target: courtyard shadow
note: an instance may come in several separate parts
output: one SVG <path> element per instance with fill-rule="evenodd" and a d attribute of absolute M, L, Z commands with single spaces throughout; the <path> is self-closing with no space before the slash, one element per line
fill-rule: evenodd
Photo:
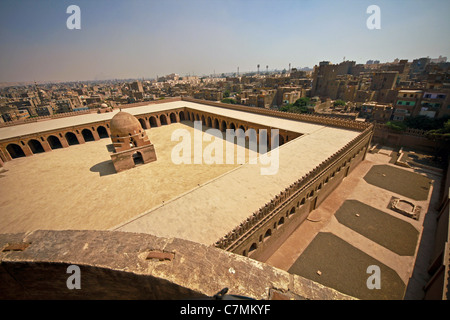
<path fill-rule="evenodd" d="M 112 160 L 108 160 L 97 164 L 91 167 L 90 170 L 92 172 L 98 172 L 101 177 L 113 174 L 117 173 L 116 172 Z"/>

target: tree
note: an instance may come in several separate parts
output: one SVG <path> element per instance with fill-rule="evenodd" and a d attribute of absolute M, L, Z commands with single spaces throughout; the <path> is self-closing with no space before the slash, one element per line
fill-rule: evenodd
<path fill-rule="evenodd" d="M 406 130 L 407 127 L 405 123 L 400 121 L 388 121 L 386 124 L 387 127 L 396 131 L 402 131 Z"/>
<path fill-rule="evenodd" d="M 236 100 L 231 98 L 225 98 L 220 101 L 223 103 L 236 104 Z"/>
<path fill-rule="evenodd" d="M 310 101 L 309 98 L 301 98 L 297 100 L 292 104 L 287 104 L 281 107 L 280 106 L 280 111 L 295 113 L 308 113 L 309 111 L 308 106 Z"/>
<path fill-rule="evenodd" d="M 230 97 L 230 91 L 229 90 L 225 90 L 223 94 L 223 97 L 226 98 Z"/>
<path fill-rule="evenodd" d="M 410 117 L 406 118 L 404 121 L 407 127 L 416 129 L 427 130 L 425 131 L 433 130 L 437 130 L 443 128 L 445 123 L 450 119 L 450 117 L 448 116 L 436 119 L 437 118 L 430 118 L 426 116 L 422 115 L 418 115 L 420 116 Z"/>
<path fill-rule="evenodd" d="M 333 105 L 335 106 L 333 107 L 344 106 L 346 105 L 346 102 L 342 100 L 337 99 L 339 100 L 334 101 Z"/>
<path fill-rule="evenodd" d="M 304 98 L 300 98 L 294 102 L 293 106 L 298 107 L 305 107 L 309 105 L 310 103 L 310 98 L 306 97 L 302 97 Z"/>

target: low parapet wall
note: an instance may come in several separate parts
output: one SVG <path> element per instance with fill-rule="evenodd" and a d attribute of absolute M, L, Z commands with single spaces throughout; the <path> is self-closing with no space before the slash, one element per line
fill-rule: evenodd
<path fill-rule="evenodd" d="M 325 181 L 321 181 L 333 170 L 341 171 L 344 168 L 348 168 L 353 159 L 357 158 L 352 166 L 353 167 L 363 160 L 373 134 L 372 127 L 368 127 L 359 135 L 349 142 L 341 149 L 319 164 L 312 170 L 285 189 L 280 192 L 277 196 L 241 223 L 226 235 L 217 241 L 214 245 L 219 248 L 237 253 L 250 244 L 249 239 L 258 232 L 261 227 L 267 225 L 266 221 L 272 221 L 275 216 L 277 221 L 281 217 L 278 213 L 284 210 L 287 204 L 293 202 L 297 202 L 299 195 L 311 192 L 316 193 L 325 185 Z"/>
<path fill-rule="evenodd" d="M 374 126 L 369 123 L 337 118 L 333 118 L 324 116 L 313 115 L 307 114 L 300 114 L 267 109 L 255 107 L 248 107 L 246 106 L 229 104 L 197 99 L 186 97 L 182 97 L 181 100 L 185 101 L 214 106 L 236 110 L 255 113 L 263 114 L 265 115 L 294 120 L 319 124 L 347 129 L 351 130 L 364 131 L 366 128 Z"/>
<path fill-rule="evenodd" d="M 151 235 L 111 231 L 44 231 L 40 230 L 25 234 L 0 234 L 0 299 L 193 299 L 211 297 L 224 288 L 229 288 L 228 294 L 239 295 L 261 300 L 277 298 L 330 300 L 335 299 L 355 299 L 337 291 L 296 275 L 293 275 L 260 262 L 219 249 L 184 240 L 173 238 L 159 238 Z M 80 289 L 69 289 L 67 283 L 73 272 L 67 270 L 70 265 L 79 266 Z"/>

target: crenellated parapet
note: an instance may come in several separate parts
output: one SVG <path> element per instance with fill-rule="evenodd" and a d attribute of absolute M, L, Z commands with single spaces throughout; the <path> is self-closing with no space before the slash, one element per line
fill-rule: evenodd
<path fill-rule="evenodd" d="M 359 135 L 349 142 L 341 149 L 322 162 L 313 169 L 290 185 L 283 190 L 271 200 L 258 210 L 248 217 L 227 234 L 214 243 L 214 246 L 225 250 L 232 251 L 236 249 L 243 242 L 249 237 L 257 232 L 262 226 L 266 226 L 268 221 L 279 214 L 284 209 L 284 204 L 292 202 L 301 194 L 309 193 L 309 188 L 314 185 L 317 185 L 324 175 L 327 175 L 331 168 L 339 166 L 337 170 L 340 170 L 340 166 L 345 167 L 354 157 L 355 150 L 359 151 L 368 146 L 373 132 L 373 126 L 369 126 Z M 348 161 L 343 159 L 348 157 Z M 349 156 L 353 153 L 353 157 Z"/>
<path fill-rule="evenodd" d="M 328 117 L 326 116 L 306 114 L 299 114 L 287 112 L 247 106 L 229 104 L 217 102 L 202 100 L 186 97 L 182 97 L 181 100 L 196 103 L 209 105 L 224 108 L 255 113 L 299 121 L 307 122 L 329 126 L 353 130 L 362 131 L 373 125 L 365 122 L 356 121 L 345 119 Z"/>

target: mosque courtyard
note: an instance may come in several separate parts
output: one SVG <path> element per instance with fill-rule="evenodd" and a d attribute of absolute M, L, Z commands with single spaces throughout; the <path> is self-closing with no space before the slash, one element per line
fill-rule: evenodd
<path fill-rule="evenodd" d="M 122 223 L 142 213 L 184 193 L 241 165 L 237 164 L 218 164 L 204 165 L 190 164 L 175 164 L 171 159 L 172 149 L 180 142 L 171 140 L 172 132 L 177 129 L 187 130 L 193 139 L 195 130 L 190 120 L 168 126 L 163 126 L 146 130 L 149 139 L 154 144 L 158 160 L 120 173 L 116 173 L 108 151 L 111 139 L 107 138 L 35 155 L 31 157 L 19 158 L 6 163 L 4 167 L 5 171 L 0 174 L 0 233 L 26 232 L 38 229 L 64 230 L 69 229 L 88 229 L 105 230 Z M 204 150 L 209 145 L 205 141 L 202 145 Z M 224 141 L 224 155 L 226 147 L 230 142 Z M 244 148 L 237 145 L 236 148 Z"/>

